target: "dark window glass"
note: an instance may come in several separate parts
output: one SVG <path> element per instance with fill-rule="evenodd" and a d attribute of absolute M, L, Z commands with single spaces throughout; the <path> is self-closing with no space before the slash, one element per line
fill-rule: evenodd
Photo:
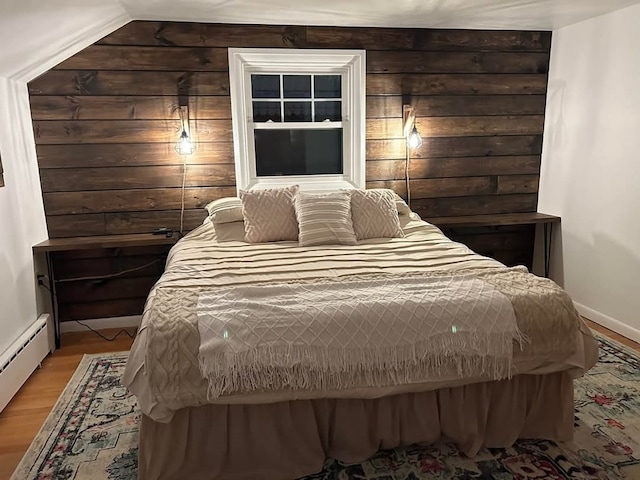
<path fill-rule="evenodd" d="M 269 120 L 276 122 L 281 122 L 281 102 L 275 102 L 253 101 L 253 122 L 265 122 Z"/>
<path fill-rule="evenodd" d="M 284 102 L 284 122 L 311 122 L 311 102 Z"/>
<path fill-rule="evenodd" d="M 311 98 L 311 77 L 307 75 L 283 75 L 283 82 L 284 98 Z"/>
<path fill-rule="evenodd" d="M 343 174 L 342 142 L 342 129 L 305 130 L 295 129 L 287 130 L 257 129 L 255 133 L 255 147 L 257 176 L 333 174 Z"/>
<path fill-rule="evenodd" d="M 319 75 L 314 77 L 314 98 L 341 98 L 341 75 Z"/>
<path fill-rule="evenodd" d="M 252 98 L 280 98 L 280 75 L 262 75 L 254 74 L 251 75 L 252 93 Z"/>
<path fill-rule="evenodd" d="M 328 101 L 324 102 L 315 102 L 315 122 L 321 122 L 325 120 L 336 121 L 341 121 L 341 101 Z"/>

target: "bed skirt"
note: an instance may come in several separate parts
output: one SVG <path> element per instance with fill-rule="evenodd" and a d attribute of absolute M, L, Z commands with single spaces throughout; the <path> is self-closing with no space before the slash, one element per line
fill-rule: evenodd
<path fill-rule="evenodd" d="M 361 462 L 379 450 L 420 442 L 432 443 L 440 440 L 453 441 L 465 454 L 473 456 L 483 447 L 504 447 L 512 445 L 518 438 L 540 438 L 558 441 L 572 440 L 574 416 L 573 382 L 569 375 L 563 372 L 545 375 L 520 375 L 509 380 L 488 382 L 424 392 L 404 394 L 373 399 L 333 399 L 299 400 L 259 405 L 209 405 L 179 410 L 169 424 L 158 423 L 143 415 L 140 436 L 138 480 L 167 480 L 182 479 L 205 480 L 279 480 L 292 479 L 321 471 L 325 458 L 331 457 L 347 462 Z"/>

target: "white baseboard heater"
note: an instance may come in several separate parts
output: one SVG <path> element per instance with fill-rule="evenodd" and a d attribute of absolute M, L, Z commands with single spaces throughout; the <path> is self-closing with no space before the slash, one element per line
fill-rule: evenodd
<path fill-rule="evenodd" d="M 46 314 L 40 316 L 35 323 L 12 344 L 7 351 L 0 356 L 0 412 L 2 411 L 50 351 L 49 324 L 50 315 Z"/>

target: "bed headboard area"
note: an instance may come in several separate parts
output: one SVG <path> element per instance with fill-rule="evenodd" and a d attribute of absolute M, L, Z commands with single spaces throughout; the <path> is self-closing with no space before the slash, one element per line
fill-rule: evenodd
<path fill-rule="evenodd" d="M 197 151 L 187 158 L 184 230 L 195 228 L 205 217 L 204 205 L 214 199 L 236 194 L 227 47 L 366 49 L 366 187 L 389 187 L 405 197 L 405 140 L 402 136 L 402 105 L 409 102 L 415 109 L 423 144 L 410 155 L 411 207 L 424 218 L 501 213 L 532 212 L 536 210 L 551 33 L 527 31 L 489 31 L 241 25 L 134 21 L 85 49 L 28 84 L 46 217 L 50 238 L 151 232 L 160 226 L 179 230 L 182 199 L 183 159 L 174 149 L 181 127 L 177 105 L 188 103 L 192 137 Z M 506 250 L 532 249 L 533 233 L 527 226 L 469 231 L 486 243 L 491 235 Z M 118 309 L 113 298 L 105 297 L 115 310 L 104 307 L 99 316 L 133 314 L 143 301 Z M 92 318 L 97 313 L 78 309 L 76 317 Z M 131 265 L 134 254 L 120 263 L 123 268 Z M 151 281 L 147 279 L 138 290 L 146 290 Z M 74 292 L 74 298 L 88 293 Z M 98 258 L 109 254 L 94 252 Z"/>

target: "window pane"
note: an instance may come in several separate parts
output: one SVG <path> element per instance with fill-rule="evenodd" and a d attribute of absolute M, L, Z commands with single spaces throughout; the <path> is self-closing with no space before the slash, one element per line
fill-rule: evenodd
<path fill-rule="evenodd" d="M 320 75 L 314 77 L 314 98 L 341 98 L 341 75 Z"/>
<path fill-rule="evenodd" d="M 341 101 L 328 101 L 324 102 L 315 102 L 315 122 L 321 122 L 325 120 L 336 121 L 341 121 Z"/>
<path fill-rule="evenodd" d="M 311 122 L 311 102 L 285 102 L 284 107 L 285 122 Z"/>
<path fill-rule="evenodd" d="M 280 98 L 280 75 L 265 75 L 251 74 L 252 94 L 252 98 Z"/>
<path fill-rule="evenodd" d="M 333 129 L 313 130 L 309 129 L 273 130 L 267 130 L 255 129 L 255 140 L 256 166 L 258 176 L 302 175 L 325 174 L 343 174 L 342 143 L 343 133 L 342 129 Z"/>
<path fill-rule="evenodd" d="M 311 98 L 311 77 L 308 75 L 284 75 L 283 82 L 284 98 Z"/>
<path fill-rule="evenodd" d="M 253 122 L 265 122 L 269 120 L 276 122 L 281 122 L 281 102 L 267 102 L 253 101 Z"/>

